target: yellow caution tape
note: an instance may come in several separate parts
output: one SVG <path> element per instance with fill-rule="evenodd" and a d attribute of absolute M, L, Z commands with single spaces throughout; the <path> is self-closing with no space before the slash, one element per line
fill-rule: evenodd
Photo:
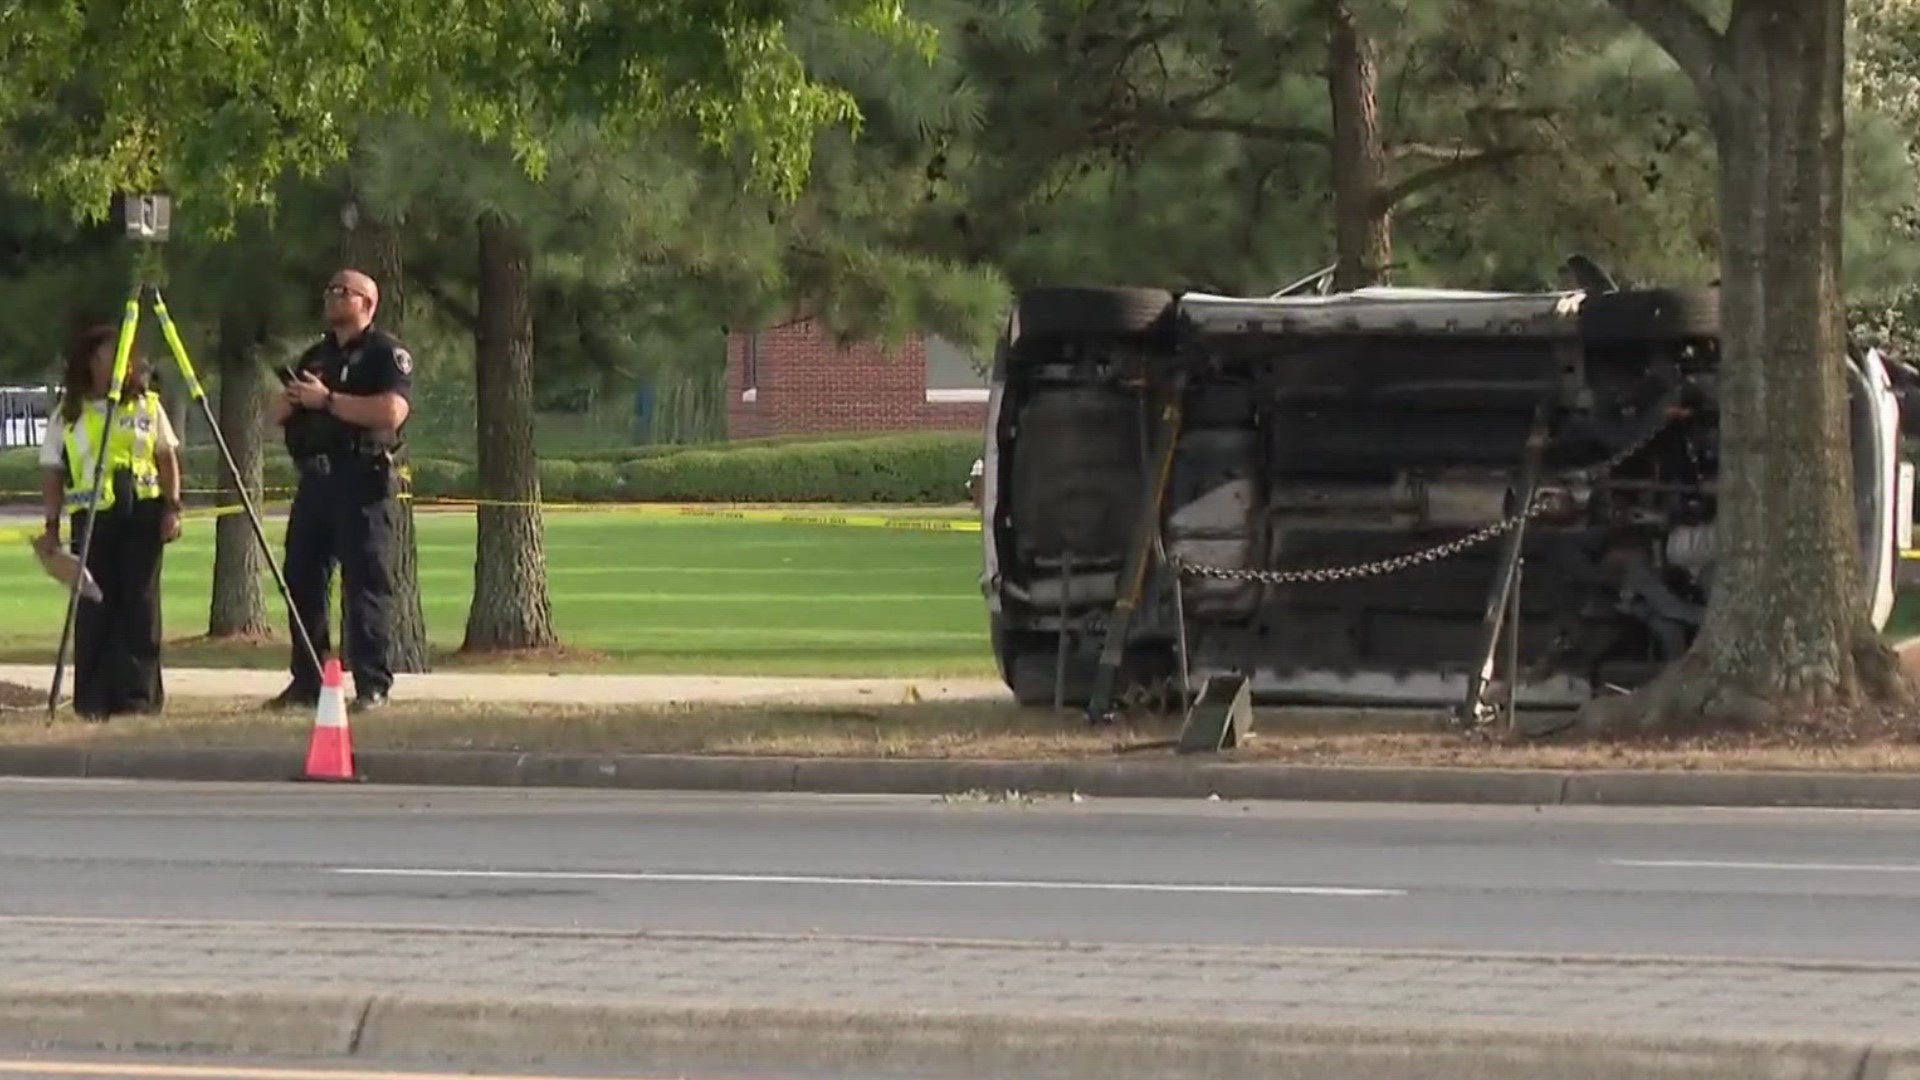
<path fill-rule="evenodd" d="M 651 517 L 713 518 L 738 521 L 938 532 L 980 532 L 981 524 L 977 518 L 946 518 L 901 516 L 867 513 L 826 512 L 759 508 L 728 508 L 693 505 L 633 504 L 563 504 L 560 509 L 592 510 L 604 505 L 612 505 L 616 511 Z"/>
<path fill-rule="evenodd" d="M 852 511 L 821 511 L 707 504 L 521 502 L 401 496 L 420 508 L 438 511 L 470 510 L 480 508 L 536 508 L 546 511 L 614 514 L 656 518 L 700 518 L 775 524 L 795 524 L 933 532 L 980 532 L 982 523 L 976 518 L 918 516 Z"/>

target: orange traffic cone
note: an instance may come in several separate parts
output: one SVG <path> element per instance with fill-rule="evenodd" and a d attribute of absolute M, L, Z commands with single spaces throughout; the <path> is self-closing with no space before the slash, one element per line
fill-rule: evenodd
<path fill-rule="evenodd" d="M 322 687 L 306 765 L 305 780 L 351 781 L 359 779 L 354 773 L 353 753 L 343 685 L 343 672 L 338 659 L 329 659 L 324 666 Z"/>

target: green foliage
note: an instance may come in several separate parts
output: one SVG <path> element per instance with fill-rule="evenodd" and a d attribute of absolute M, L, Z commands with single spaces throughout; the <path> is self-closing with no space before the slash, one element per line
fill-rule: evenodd
<path fill-rule="evenodd" d="M 796 197 L 752 183 L 752 165 L 739 155 L 719 154 L 690 127 L 664 120 L 641 129 L 617 128 L 577 117 L 557 120 L 541 135 L 549 166 L 536 183 L 501 149 L 439 124 L 399 119 L 367 126 L 355 177 L 374 212 L 406 222 L 415 241 L 408 264 L 441 316 L 470 329 L 475 288 L 471 223 L 483 211 L 503 212 L 529 233 L 535 251 L 533 285 L 537 391 L 544 395 L 626 391 L 645 381 L 683 385 L 720 362 L 717 326 L 757 326 L 805 308 L 845 338 L 893 341 L 928 330 L 984 350 L 1004 314 L 1009 292 L 993 267 L 963 265 L 917 250 L 913 241 L 927 131 L 961 116 L 939 91 L 952 63 L 942 54 L 930 62 L 919 36 L 873 34 L 846 19 L 840 4 L 799 4 L 787 30 L 809 79 L 824 85 L 846 82 L 859 107 L 860 124 L 832 124 L 808 140 L 809 184 Z"/>
<path fill-rule="evenodd" d="M 1398 253 L 1415 261 L 1412 277 L 1509 288 L 1554 287 L 1558 263 L 1577 250 L 1608 266 L 1625 285 L 1705 281 L 1713 276 L 1717 231 L 1712 140 L 1690 85 L 1639 32 L 1604 16 L 1604 8 L 1575 2 L 1546 13 L 1566 20 L 1557 26 L 1537 20 L 1502 55 L 1498 66 L 1521 65 L 1512 76 L 1515 106 L 1535 109 L 1542 118 L 1527 153 L 1505 166 L 1406 205 L 1398 217 Z M 1522 11 L 1500 0 L 1476 8 L 1504 7 L 1517 17 Z"/>
<path fill-rule="evenodd" d="M 82 320 L 89 311 L 117 320 L 129 286 L 123 243 L 112 229 L 76 229 L 64 214 L 5 189 L 0 189 L 0 371 L 24 381 L 57 380 L 60 369 L 59 356 L 71 323 Z"/>
<path fill-rule="evenodd" d="M 542 499 L 549 501 L 555 501 L 564 497 L 559 493 L 575 491 L 576 487 L 575 481 L 579 470 L 579 465 L 572 461 L 547 459 L 543 458 L 538 463 Z"/>
<path fill-rule="evenodd" d="M 631 445 L 597 450 L 576 452 L 566 455 L 571 460 L 582 462 L 605 462 L 617 464 L 679 454 L 686 451 L 688 447 L 673 445 Z M 734 440 L 700 448 L 723 453 L 737 452 L 743 450 L 787 447 L 826 442 L 845 442 L 862 438 L 845 434 L 811 434 L 779 436 Z M 875 438 L 892 438 L 895 436 L 875 436 Z"/>
<path fill-rule="evenodd" d="M 117 192 L 165 188 L 183 196 L 209 228 L 224 229 L 237 208 L 272 204 L 285 175 L 316 176 L 347 157 L 358 123 L 373 108 L 426 118 L 507 148 L 531 176 L 545 171 L 552 118 L 585 117 L 615 129 L 671 121 L 688 124 L 704 144 L 740 154 L 755 184 L 790 197 L 805 180 L 815 130 L 858 119 L 848 94 L 811 80 L 782 32 L 792 5 L 761 0 L 713 0 L 583 6 L 552 0 L 345 0 L 313 9 L 235 0 L 148 0 L 138 5 L 24 0 L 0 7 L 0 128 L 8 137 L 0 161 L 30 194 L 68 205 L 83 219 L 98 220 Z M 896 0 L 832 0 L 812 9 L 858 30 L 926 49 L 928 37 Z"/>
<path fill-rule="evenodd" d="M 1875 308 L 1884 316 L 1896 310 L 1916 310 L 1915 280 L 1920 278 L 1920 195 L 1914 180 L 1920 173 L 1920 7 L 1902 0 L 1854 0 L 1849 5 L 1850 41 L 1847 221 L 1844 244 L 1846 280 L 1855 308 Z M 1894 320 L 1904 326 L 1896 335 L 1912 354 L 1911 319 L 1903 316 Z"/>
<path fill-rule="evenodd" d="M 964 500 L 967 472 L 979 452 L 980 438 L 976 433 L 891 436 L 841 441 L 813 441 L 775 447 L 757 446 L 725 450 L 693 449 L 630 461 L 619 468 L 625 498 L 637 501 L 688 502 L 800 502 L 942 504 Z"/>
<path fill-rule="evenodd" d="M 578 462 L 576 466 L 572 489 L 574 498 L 586 502 L 614 501 L 624 497 L 622 481 L 617 468 L 609 462 Z"/>
<path fill-rule="evenodd" d="M 182 182 L 182 219 L 197 228 L 220 206 L 272 201 L 273 213 L 232 212 L 232 243 L 206 244 L 193 227 L 168 249 L 169 294 L 203 369 L 223 304 L 266 314 L 269 356 L 317 331 L 315 285 L 332 265 L 344 182 L 335 145 L 354 145 L 353 177 L 367 211 L 404 225 L 416 375 L 415 449 L 432 457 L 470 457 L 475 212 L 505 210 L 534 237 L 535 390 L 541 400 L 623 401 L 644 381 L 661 387 L 662 441 L 711 441 L 724 421 L 721 334 L 809 310 L 840 335 L 885 340 L 928 330 L 984 352 L 1014 284 L 1056 279 L 1155 282 L 1242 291 L 1270 288 L 1331 260 L 1324 24 L 1311 0 L 944 0 L 626 5 L 575 24 L 560 5 L 350 0 L 323 20 L 287 15 L 284 26 L 240 0 L 164 0 L 140 10 L 29 0 L 0 11 L 0 175 L 16 187 L 0 196 L 0 361 L 21 376 L 41 377 L 71 313 L 116 307 L 126 282 L 126 245 L 113 227 L 74 230 L 63 212 L 80 186 L 117 190 L 141 161 Z M 1349 0 L 1377 45 L 1401 281 L 1515 287 L 1546 285 L 1568 251 L 1588 252 L 1628 282 L 1707 280 L 1716 260 L 1712 145 L 1694 93 L 1666 58 L 1602 0 Z M 1854 0 L 1845 279 L 1857 309 L 1890 310 L 1920 272 L 1913 138 L 1920 129 L 1920 17 L 1906 0 Z M 754 147 L 792 136 L 808 164 L 804 188 L 766 182 L 781 166 Z M 568 448 L 624 437 L 613 405 Z M 805 85 L 813 105 L 781 103 L 776 88 Z M 185 141 L 145 124 L 165 108 Z M 198 37 L 169 20 L 192 6 Z M 150 48 L 111 55 L 137 32 Z M 36 207 L 30 191 L 69 201 Z"/>
<path fill-rule="evenodd" d="M 15 448 L 0 452 L 0 490 L 8 501 L 38 501 L 41 471 L 37 461 L 37 448 Z M 216 487 L 224 471 L 215 448 L 208 446 L 186 448 L 181 456 L 185 487 L 204 502 L 211 502 L 211 490 Z M 270 490 L 291 487 L 297 479 L 291 461 L 282 453 L 265 455 L 264 486 Z"/>
<path fill-rule="evenodd" d="M 980 449 L 980 436 L 972 433 L 918 433 L 863 437 L 814 437 L 760 440 L 709 447 L 639 447 L 561 458 L 543 457 L 540 463 L 542 499 L 549 502 L 680 502 L 713 503 L 744 502 L 950 504 L 965 499 L 965 477 Z M 413 491 L 420 499 L 472 499 L 476 490 L 471 465 L 425 458 L 412 463 Z"/>
<path fill-rule="evenodd" d="M 1162 283 L 1244 291 L 1268 289 L 1332 260 L 1326 57 L 1318 5 L 1299 0 L 1192 5 L 1173 0 L 1047 0 L 989 5 L 978 0 L 975 9 L 1022 7 L 1038 29 L 1001 36 L 994 19 L 965 20 L 949 38 L 962 57 L 957 66 L 983 87 L 982 120 L 954 124 L 925 184 L 921 247 L 997 266 L 1016 284 L 1063 279 Z M 1717 257 L 1713 144 L 1693 88 L 1647 38 L 1599 0 L 1544 5 L 1533 0 L 1350 0 L 1376 47 L 1400 282 L 1531 288 L 1556 284 L 1556 268 L 1570 251 L 1586 252 L 1628 282 L 1708 280 Z M 1920 19 L 1905 0 L 1863 0 L 1853 5 L 1862 52 L 1850 153 L 1848 286 L 1870 290 L 1912 274 L 1902 263 L 1920 248 L 1886 225 L 1912 194 L 1915 170 L 1899 165 L 1905 139 L 1920 123 L 1898 111 L 1920 101 L 1911 49 Z"/>
<path fill-rule="evenodd" d="M 786 219 L 786 241 L 780 276 L 764 296 L 766 306 L 803 307 L 845 343 L 858 340 L 896 345 L 915 333 L 938 333 L 982 356 L 989 351 L 1012 296 L 999 270 L 918 253 L 908 233 L 916 206 L 917 171 L 891 170 L 878 158 L 886 151 L 832 139 L 823 141 L 818 182 Z"/>
<path fill-rule="evenodd" d="M 471 462 L 454 461 L 436 458 L 424 458 L 415 456 L 409 463 L 412 490 L 417 496 L 450 497 L 463 492 L 470 494 L 475 490 L 476 475 Z"/>

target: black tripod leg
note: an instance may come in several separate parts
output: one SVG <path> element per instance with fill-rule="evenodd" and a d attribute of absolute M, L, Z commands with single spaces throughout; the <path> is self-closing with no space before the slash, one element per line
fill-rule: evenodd
<path fill-rule="evenodd" d="M 300 647 L 307 652 L 316 672 L 321 668 L 316 649 L 296 607 L 281 569 L 275 557 L 256 508 L 242 478 L 207 397 L 159 290 L 153 290 L 156 315 L 172 354 L 188 385 L 191 396 L 198 404 L 217 445 L 228 476 L 232 481 L 256 540 L 285 603 Z"/>
<path fill-rule="evenodd" d="M 108 451 L 120 403 L 122 386 L 126 380 L 134 337 L 137 328 L 142 287 L 137 284 L 127 301 L 116 345 L 115 360 L 107 393 L 107 405 L 100 446 L 91 448 L 96 456 L 89 513 L 80 540 L 78 555 L 79 565 L 69 589 L 68 602 L 47 705 L 50 721 L 56 713 L 64 680 L 64 670 L 76 623 L 82 582 L 85 576 L 98 516 L 90 508 L 98 506 L 104 488 Z"/>

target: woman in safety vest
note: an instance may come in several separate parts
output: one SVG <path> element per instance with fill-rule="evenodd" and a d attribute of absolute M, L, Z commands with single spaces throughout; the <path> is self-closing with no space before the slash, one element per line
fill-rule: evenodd
<path fill-rule="evenodd" d="M 49 421 L 40 454 L 47 542 L 57 547 L 63 510 L 70 515 L 69 544 L 77 555 L 89 512 L 98 517 L 86 563 L 102 594 L 100 601 L 81 600 L 74 633 L 74 709 L 84 719 L 101 722 L 117 714 L 158 712 L 165 702 L 161 668 L 162 618 L 160 587 L 163 547 L 181 535 L 179 443 L 162 404 L 137 366 L 126 377 L 111 439 L 104 437 L 107 386 L 111 380 L 118 330 L 106 324 L 81 331 L 67 348 L 63 395 Z M 98 508 L 91 507 L 96 463 L 103 442 L 107 449 L 107 473 Z"/>

